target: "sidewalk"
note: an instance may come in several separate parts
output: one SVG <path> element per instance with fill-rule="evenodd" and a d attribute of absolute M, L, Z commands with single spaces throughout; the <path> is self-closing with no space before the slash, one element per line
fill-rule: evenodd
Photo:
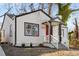
<path fill-rule="evenodd" d="M 0 47 L 0 56 L 5 56 L 5 54 L 1 46 Z"/>

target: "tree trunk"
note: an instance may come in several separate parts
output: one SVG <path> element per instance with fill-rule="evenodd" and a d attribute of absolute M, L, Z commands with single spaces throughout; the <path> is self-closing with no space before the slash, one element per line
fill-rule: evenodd
<path fill-rule="evenodd" d="M 32 2 L 29 7 L 31 8 L 31 11 L 35 11 L 34 4 Z"/>
<path fill-rule="evenodd" d="M 76 18 L 75 17 L 75 21 L 76 25 L 75 23 L 76 31 L 75 30 L 76 33 L 76 39 L 78 39 L 78 26 Z"/>
<path fill-rule="evenodd" d="M 61 7 L 61 3 L 58 3 L 58 14 L 60 14 Z"/>
<path fill-rule="evenodd" d="M 51 15 L 52 5 L 52 3 L 48 3 L 48 14 Z"/>

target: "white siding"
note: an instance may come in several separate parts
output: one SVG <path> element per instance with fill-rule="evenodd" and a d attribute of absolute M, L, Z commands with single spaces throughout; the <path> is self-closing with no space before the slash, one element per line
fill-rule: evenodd
<path fill-rule="evenodd" d="M 14 35 L 14 26 L 13 28 L 14 24 L 14 21 L 6 15 L 5 18 L 5 19 L 2 30 L 1 33 L 2 31 L 2 37 L 1 42 L 8 42 L 13 43 Z M 12 24 L 12 37 L 10 37 L 10 24 Z M 5 30 L 5 38 L 4 35 L 3 30 L 4 32 Z"/>
<path fill-rule="evenodd" d="M 16 26 L 16 46 L 22 46 L 20 45 L 25 44 L 27 46 L 31 45 L 29 44 L 32 43 L 34 47 L 35 46 L 38 46 L 40 43 L 47 42 L 46 39 L 46 26 L 44 25 L 42 25 L 42 23 L 50 20 L 50 18 L 40 11 L 39 11 L 37 12 L 36 12 L 26 15 L 21 16 L 16 18 L 16 23 L 17 21 Z M 2 31 L 2 38 L 1 42 L 8 42 L 13 43 L 14 46 L 15 44 L 15 17 L 13 17 L 13 20 L 6 15 L 5 18 L 4 24 L 1 33 Z M 32 23 L 39 24 L 39 36 L 24 36 L 24 22 Z M 59 23 L 57 22 L 52 22 L 53 30 L 52 28 L 53 34 L 52 44 L 57 48 L 58 48 L 59 36 Z M 62 24 L 62 29 L 64 29 L 64 38 L 62 33 L 61 37 L 62 35 L 62 42 L 65 46 L 69 47 L 68 36 L 67 28 L 63 25 Z M 12 24 L 12 37 L 10 37 L 10 24 Z M 3 36 L 3 32 L 5 29 L 5 37 Z M 50 28 L 48 29 L 50 30 Z M 50 33 L 50 31 L 48 32 Z"/>
<path fill-rule="evenodd" d="M 51 19 L 40 11 L 39 12 L 31 13 L 31 14 L 25 15 L 17 18 L 17 45 L 20 46 L 22 43 L 25 43 L 26 45 L 29 45 L 30 43 L 33 43 L 34 46 L 37 46 L 39 44 L 43 42 L 43 39 L 42 39 L 42 29 L 41 28 L 42 28 L 42 24 L 41 23 L 50 20 Z M 34 36 L 24 36 L 24 22 L 35 23 L 35 24 L 39 24 L 39 37 L 34 37 Z M 29 44 L 28 44 L 29 43 Z"/>
<path fill-rule="evenodd" d="M 53 28 L 52 29 L 53 35 L 57 42 L 58 40 L 59 42 L 59 23 L 55 22 L 52 22 L 52 26 Z"/>
<path fill-rule="evenodd" d="M 58 25 L 54 25 L 52 31 L 53 29 L 53 34 L 52 43 L 58 50 L 58 46 L 59 38 L 59 26 Z"/>
<path fill-rule="evenodd" d="M 69 47 L 69 43 L 68 36 L 68 28 L 66 26 L 62 25 L 61 30 L 62 30 L 61 34 L 62 40 L 62 44 L 63 44 L 67 47 Z"/>

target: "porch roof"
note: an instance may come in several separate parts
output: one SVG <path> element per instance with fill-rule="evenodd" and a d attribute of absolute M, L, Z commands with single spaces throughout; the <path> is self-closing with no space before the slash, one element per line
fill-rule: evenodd
<path fill-rule="evenodd" d="M 48 23 L 49 21 L 49 23 L 54 22 L 65 25 L 64 22 L 63 23 L 59 17 L 55 17 L 57 18 L 52 18 L 51 20 L 43 22 L 42 24 Z M 59 20 L 56 20 L 57 19 Z"/>

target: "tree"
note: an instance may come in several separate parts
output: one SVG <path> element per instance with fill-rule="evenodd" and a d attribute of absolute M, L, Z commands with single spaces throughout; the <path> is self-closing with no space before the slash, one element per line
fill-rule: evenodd
<path fill-rule="evenodd" d="M 31 11 L 35 11 L 34 4 L 32 2 L 29 6 L 31 10 Z"/>
<path fill-rule="evenodd" d="M 24 13 L 25 12 L 27 12 L 26 5 L 27 4 L 23 3 L 22 2 L 20 10 Z"/>
<path fill-rule="evenodd" d="M 48 3 L 48 14 L 51 15 L 52 7 L 52 3 Z"/>
<path fill-rule="evenodd" d="M 9 13 L 12 8 L 13 7 L 9 8 L 3 15 L 0 15 L 0 17 L 2 17 L 6 14 Z"/>
<path fill-rule="evenodd" d="M 78 30 L 78 25 L 76 17 L 75 19 L 75 25 L 74 23 L 75 27 L 75 36 L 76 34 L 75 38 L 78 39 L 79 38 L 78 35 L 79 35 Z"/>
<path fill-rule="evenodd" d="M 58 7 L 59 11 L 58 10 L 58 15 L 61 15 L 62 17 L 62 21 L 66 24 L 69 17 L 72 12 L 79 11 L 79 9 L 77 9 L 71 10 L 70 7 L 71 4 L 70 3 L 64 4 L 58 3 Z"/>
<path fill-rule="evenodd" d="M 69 40 L 71 40 L 71 34 L 75 33 L 72 31 L 68 33 L 69 37 Z"/>
<path fill-rule="evenodd" d="M 14 8 L 17 13 L 15 14 L 20 14 L 28 12 L 27 11 L 27 4 L 25 3 L 20 3 L 22 4 L 16 3 L 15 3 L 13 7 L 14 7 Z"/>
<path fill-rule="evenodd" d="M 39 3 L 38 9 L 42 9 L 43 11 L 44 7 L 44 3 Z"/>

